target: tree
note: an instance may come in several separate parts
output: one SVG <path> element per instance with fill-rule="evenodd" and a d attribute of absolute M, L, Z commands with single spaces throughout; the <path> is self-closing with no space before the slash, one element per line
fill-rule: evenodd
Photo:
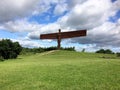
<path fill-rule="evenodd" d="M 100 53 L 109 54 L 115 54 L 109 49 L 105 49 L 107 50 L 101 49 L 97 51 L 96 52 L 96 53 Z"/>
<path fill-rule="evenodd" d="M 101 50 L 96 51 L 96 53 L 105 53 L 105 50 L 103 49 L 99 49 Z"/>
<path fill-rule="evenodd" d="M 83 47 L 82 52 L 85 52 L 85 48 L 84 49 Z"/>
<path fill-rule="evenodd" d="M 110 49 L 108 49 L 104 51 L 106 52 L 104 53 L 109 54 L 114 54 Z"/>
<path fill-rule="evenodd" d="M 18 42 L 12 42 L 12 41 L 8 39 L 4 39 L 0 41 L 0 57 L 1 55 L 4 59 L 8 59 L 17 58 L 17 57 L 20 53 L 22 49 L 22 48 Z"/>
<path fill-rule="evenodd" d="M 117 54 L 117 57 L 120 57 L 120 52 L 115 53 Z"/>

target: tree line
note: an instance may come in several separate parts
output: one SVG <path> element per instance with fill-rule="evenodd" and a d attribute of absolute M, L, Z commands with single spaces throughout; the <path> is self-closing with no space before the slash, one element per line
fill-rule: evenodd
<path fill-rule="evenodd" d="M 116 54 L 118 58 L 119 56 L 120 58 L 120 52 L 114 53 L 112 50 L 108 49 L 101 49 L 97 51 L 96 52 L 96 53 L 100 53 L 107 54 Z"/>
<path fill-rule="evenodd" d="M 20 54 L 25 55 L 30 53 L 35 54 L 36 53 L 40 53 L 53 50 L 57 50 L 57 47 L 46 47 L 42 48 L 44 47 L 34 48 L 27 48 L 23 47 L 17 42 L 13 42 L 9 39 L 4 39 L 0 40 L 0 60 L 4 60 L 18 58 L 16 57 Z M 106 49 L 101 49 L 97 51 L 96 52 L 96 53 L 111 54 L 115 54 L 114 52 L 112 50 L 108 49 L 104 50 Z M 70 47 L 66 48 L 61 47 L 60 50 L 64 50 L 75 51 L 75 48 L 74 47 Z M 117 56 L 120 57 L 120 52 L 119 52 L 117 53 L 116 54 Z M 81 51 L 83 52 L 86 50 L 84 49 Z"/>
<path fill-rule="evenodd" d="M 35 54 L 36 53 L 40 53 L 53 50 L 57 50 L 57 47 L 46 47 L 32 48 L 27 48 L 23 47 L 22 50 L 21 54 L 24 55 L 31 53 Z M 75 51 L 75 48 L 74 47 L 70 47 L 66 48 L 61 47 L 60 50 L 66 50 L 71 51 Z"/>
<path fill-rule="evenodd" d="M 4 60 L 18 58 L 16 57 L 20 54 L 22 54 L 26 55 L 28 53 L 35 53 L 33 54 L 37 53 L 40 53 L 53 50 L 57 50 L 57 47 L 51 47 L 41 48 L 43 47 L 35 48 L 27 48 L 23 47 L 17 42 L 13 42 L 9 39 L 4 39 L 0 40 L 0 60 Z M 70 47 L 68 48 L 61 48 L 61 50 L 64 50 L 75 51 L 75 48 L 74 47 Z"/>

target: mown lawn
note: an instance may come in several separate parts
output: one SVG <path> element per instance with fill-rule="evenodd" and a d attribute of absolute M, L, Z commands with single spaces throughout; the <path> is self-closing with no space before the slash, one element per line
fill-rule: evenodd
<path fill-rule="evenodd" d="M 0 62 L 0 90 L 120 90 L 120 58 L 116 58 L 114 55 L 108 55 L 89 53 L 81 53 L 70 51 L 57 51 L 52 53 L 46 54 L 38 54 L 23 56 L 19 56 L 18 59 L 14 60 L 9 60 L 2 62 Z"/>

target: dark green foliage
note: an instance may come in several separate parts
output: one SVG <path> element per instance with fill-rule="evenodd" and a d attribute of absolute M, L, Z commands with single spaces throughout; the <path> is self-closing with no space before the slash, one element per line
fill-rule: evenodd
<path fill-rule="evenodd" d="M 105 50 L 103 49 L 99 49 L 101 50 L 96 51 L 96 53 L 105 53 Z"/>
<path fill-rule="evenodd" d="M 120 52 L 116 53 L 117 55 L 117 57 L 120 57 Z"/>
<path fill-rule="evenodd" d="M 10 59 L 17 58 L 17 57 L 21 51 L 22 49 L 22 48 L 18 42 L 12 42 L 12 41 L 8 39 L 4 39 L 0 41 L 0 56 L 4 58 L 5 59 Z"/>
<path fill-rule="evenodd" d="M 23 48 L 21 54 L 25 55 L 29 54 L 28 55 L 31 53 L 40 53 L 53 50 L 57 50 L 57 47 L 46 47 L 44 48 L 40 47 L 38 48 Z M 73 47 L 70 47 L 66 48 L 60 48 L 60 50 L 66 50 L 71 51 L 75 51 L 75 48 Z"/>
<path fill-rule="evenodd" d="M 85 52 L 85 48 L 84 49 L 83 47 L 82 52 Z"/>
<path fill-rule="evenodd" d="M 114 52 L 113 52 L 109 49 L 105 50 L 105 53 L 108 54 L 114 54 Z"/>
<path fill-rule="evenodd" d="M 4 60 L 2 56 L 0 56 L 0 61 L 4 61 Z"/>
<path fill-rule="evenodd" d="M 66 48 L 61 48 L 61 50 L 73 51 L 75 51 L 75 47 L 70 47 Z"/>
<path fill-rule="evenodd" d="M 48 48 L 43 48 L 45 52 L 46 51 L 57 50 L 57 47 L 46 47 Z"/>
<path fill-rule="evenodd" d="M 109 49 L 105 49 L 107 50 L 101 49 L 97 51 L 96 52 L 96 53 L 100 53 L 109 54 L 115 54 Z"/>
<path fill-rule="evenodd" d="M 40 47 L 38 48 L 25 48 L 23 47 L 21 54 L 24 55 L 29 55 L 31 53 L 35 53 L 33 54 L 37 53 L 40 53 L 45 52 L 45 49 Z"/>

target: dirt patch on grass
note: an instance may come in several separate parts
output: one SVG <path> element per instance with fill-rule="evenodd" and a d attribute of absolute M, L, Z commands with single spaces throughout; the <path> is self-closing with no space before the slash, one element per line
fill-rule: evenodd
<path fill-rule="evenodd" d="M 42 53 L 41 52 L 41 56 L 46 55 L 59 51 L 60 50 L 53 50 L 51 51 L 46 52 Z"/>

